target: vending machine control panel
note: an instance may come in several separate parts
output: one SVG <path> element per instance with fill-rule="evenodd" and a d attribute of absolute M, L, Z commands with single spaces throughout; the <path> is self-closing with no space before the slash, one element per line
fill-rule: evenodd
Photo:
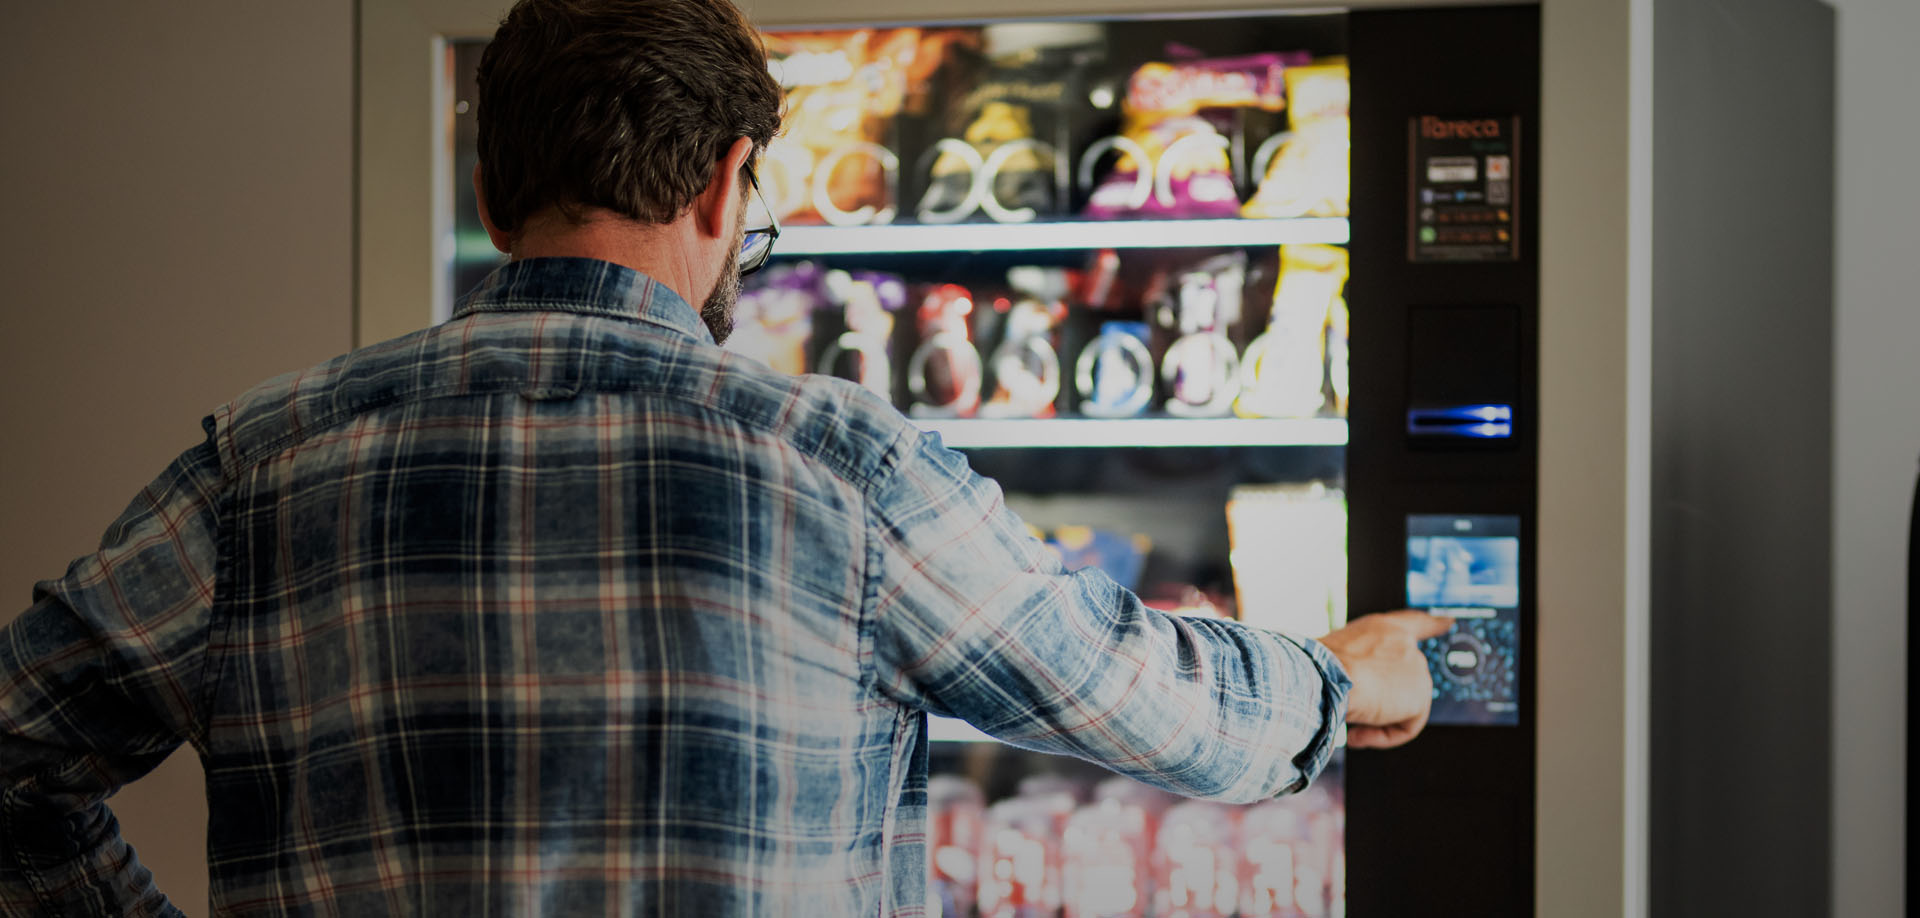
<path fill-rule="evenodd" d="M 1352 750 L 1345 762 L 1348 914 L 1356 917 L 1445 915 L 1512 918 L 1534 916 L 1539 667 L 1536 568 L 1539 522 L 1540 143 L 1540 6 L 1534 4 L 1355 11 L 1348 18 L 1352 89 L 1351 273 L 1345 289 L 1353 330 L 1347 471 L 1349 607 L 1357 613 L 1412 607 L 1451 619 L 1449 631 L 1422 646 L 1432 683 L 1429 727 L 1413 741 L 1392 750 Z"/>
<path fill-rule="evenodd" d="M 1510 726 L 1519 724 L 1520 584 L 1520 520 L 1517 516 L 1421 515 L 1407 517 L 1406 601 L 1409 606 L 1454 619 L 1454 626 L 1448 634 L 1421 643 L 1435 684 L 1430 723 Z"/>

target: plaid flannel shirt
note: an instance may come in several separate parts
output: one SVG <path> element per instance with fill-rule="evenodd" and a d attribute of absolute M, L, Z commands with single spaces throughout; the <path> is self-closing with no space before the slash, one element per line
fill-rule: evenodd
<path fill-rule="evenodd" d="M 1021 747 L 1075 755 L 1181 794 L 1245 801 L 1300 789 L 1324 766 L 1344 710 L 1347 677 L 1325 648 L 1230 623 L 1159 614 L 1093 569 L 1069 574 L 1003 505 L 999 488 L 861 387 L 825 377 L 790 378 L 716 347 L 694 308 L 651 278 L 602 261 L 539 258 L 503 266 L 445 324 L 264 383 L 205 419 L 205 437 L 141 493 L 93 552 L 35 590 L 33 606 L 0 632 L 0 912 L 9 915 L 177 914 L 120 836 L 104 799 L 188 741 L 205 765 L 213 910 L 227 915 L 923 914 L 925 907 L 926 712 L 953 715 Z"/>

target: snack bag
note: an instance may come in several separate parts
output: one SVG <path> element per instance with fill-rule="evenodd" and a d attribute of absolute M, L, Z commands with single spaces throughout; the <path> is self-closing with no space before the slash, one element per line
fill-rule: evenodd
<path fill-rule="evenodd" d="M 887 144 L 894 120 L 911 100 L 924 101 L 925 86 L 953 46 L 969 41 L 973 30 L 901 28 L 766 33 L 770 70 L 787 91 L 784 125 L 762 156 L 759 175 L 769 208 L 784 223 L 886 224 L 895 217 L 899 161 Z"/>
<path fill-rule="evenodd" d="M 1000 315 L 1000 343 L 991 350 L 986 369 L 991 394 L 979 410 L 982 417 L 1052 418 L 1062 382 L 1056 328 L 1067 316 L 1066 294 L 1070 285 L 1066 271 L 1057 268 L 1017 267 L 1008 271 L 1009 282 L 1017 294 L 1017 299 L 997 299 L 993 310 Z"/>
<path fill-rule="evenodd" d="M 1281 247 L 1281 263 L 1267 329 L 1249 344 L 1241 365 L 1240 393 L 1233 410 L 1242 417 L 1314 417 L 1327 405 L 1326 382 L 1328 375 L 1328 330 L 1339 306 L 1345 306 L 1340 294 L 1349 271 L 1347 250 L 1333 245 L 1287 245 Z M 1341 316 L 1341 361 L 1336 389 L 1343 409 L 1348 378 L 1344 366 L 1344 320 Z"/>
<path fill-rule="evenodd" d="M 1148 408 L 1154 390 L 1152 357 L 1148 347 L 1149 333 L 1147 322 L 1109 321 L 1101 324 L 1099 335 L 1081 351 L 1075 369 L 1076 389 L 1080 396 L 1079 412 L 1091 417 L 1115 418 L 1136 416 Z"/>
<path fill-rule="evenodd" d="M 797 375 L 808 371 L 806 350 L 812 331 L 812 314 L 829 303 L 824 285 L 825 271 L 816 263 L 805 261 L 791 264 L 775 264 L 749 280 L 750 287 L 741 293 L 736 306 L 734 331 L 724 345 L 725 349 L 760 361 L 781 372 Z"/>
<path fill-rule="evenodd" d="M 1230 337 L 1231 330 L 1241 319 L 1246 260 L 1244 251 L 1236 251 L 1207 260 L 1172 276 L 1174 284 L 1157 296 L 1156 323 L 1176 337 L 1162 356 L 1161 379 L 1167 390 L 1166 411 L 1177 416 L 1206 417 L 1229 414 L 1238 394 L 1241 358 Z"/>
<path fill-rule="evenodd" d="M 1054 212 L 1059 195 L 1054 183 L 1055 161 L 1066 124 L 1068 100 L 1079 97 L 1080 74 L 1086 61 L 1100 53 L 1104 36 L 1098 25 L 1073 22 L 1008 22 L 984 26 L 980 37 L 990 62 L 980 80 L 964 90 L 950 110 L 956 119 L 946 127 L 950 135 L 937 143 L 928 187 L 915 211 L 923 223 L 956 223 L 982 212 L 996 222 L 1019 223 Z"/>
<path fill-rule="evenodd" d="M 921 341 L 909 359 L 908 384 L 913 400 L 910 413 L 918 417 L 972 417 L 979 408 L 983 369 L 979 354 L 969 337 L 968 317 L 974 308 L 972 294 L 965 287 L 945 283 L 929 291 L 918 311 L 918 329 Z"/>
<path fill-rule="evenodd" d="M 824 284 L 830 298 L 843 307 L 846 330 L 822 351 L 818 365 L 819 372 L 853 380 L 885 399 L 892 400 L 892 368 L 888 347 L 894 324 L 893 312 L 905 304 L 906 287 L 898 276 L 876 272 L 850 272 L 835 270 L 825 273 Z"/>
<path fill-rule="evenodd" d="M 1349 214 L 1350 164 L 1349 72 L 1344 58 L 1333 58 L 1310 65 L 1289 68 L 1285 75 L 1289 105 L 1290 131 L 1270 137 L 1256 152 L 1252 168 L 1261 178 L 1258 188 L 1240 212 L 1245 216 L 1258 218 L 1341 217 Z"/>
<path fill-rule="evenodd" d="M 1111 149 L 1123 154 L 1112 170 L 1093 190 L 1084 213 L 1089 217 L 1221 217 L 1237 215 L 1240 205 L 1228 151 L 1231 143 L 1212 117 L 1239 107 L 1279 112 L 1286 106 L 1284 72 L 1290 64 L 1304 64 L 1309 58 L 1303 53 L 1272 53 L 1233 58 L 1144 64 L 1129 79 L 1123 110 L 1122 134 L 1092 144 L 1083 156 L 1079 173 L 1082 184 L 1091 185 L 1094 166 Z"/>

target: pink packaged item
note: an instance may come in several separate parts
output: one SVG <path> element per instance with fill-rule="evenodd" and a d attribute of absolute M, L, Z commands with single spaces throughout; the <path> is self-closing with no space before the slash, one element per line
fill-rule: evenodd
<path fill-rule="evenodd" d="M 1063 918 L 1143 918 L 1150 902 L 1151 849 L 1150 815 L 1143 805 L 1112 796 L 1076 810 L 1068 820 L 1062 842 L 1063 853 L 1062 886 Z"/>
<path fill-rule="evenodd" d="M 1154 885 L 1154 914 L 1160 918 L 1226 918 L 1236 912 L 1238 904 L 1239 809 L 1206 801 L 1187 801 L 1169 809 L 1160 825 L 1152 858 Z"/>
<path fill-rule="evenodd" d="M 1243 821 L 1242 861 L 1240 865 L 1242 918 L 1321 918 L 1325 913 L 1323 874 L 1316 863 L 1323 852 L 1311 841 L 1307 813 L 1296 799 L 1266 801 L 1246 809 Z"/>
<path fill-rule="evenodd" d="M 1141 65 L 1128 80 L 1122 134 L 1094 142 L 1083 155 L 1078 175 L 1082 185 L 1093 188 L 1084 214 L 1101 219 L 1124 217 L 1228 217 L 1238 215 L 1241 208 L 1228 151 L 1232 143 L 1217 121 L 1202 114 L 1248 108 L 1280 112 L 1286 105 L 1284 73 L 1288 67 L 1309 63 L 1311 57 L 1302 51 Z M 1111 171 L 1096 186 L 1093 181 L 1094 168 L 1112 151 L 1121 154 Z"/>
<path fill-rule="evenodd" d="M 1058 906 L 1055 891 L 1048 888 L 1048 875 L 1058 876 L 1059 842 L 1053 811 L 1044 803 L 1035 799 L 1012 798 L 990 806 L 985 813 L 983 842 L 979 862 L 978 906 L 980 918 L 1050 918 Z"/>
<path fill-rule="evenodd" d="M 939 775 L 930 779 L 928 789 L 929 826 L 927 848 L 930 862 L 929 883 L 930 900 L 935 903 L 942 918 L 965 918 L 973 913 L 978 891 L 978 868 L 984 835 L 984 798 L 979 788 L 966 779 L 950 775 Z"/>

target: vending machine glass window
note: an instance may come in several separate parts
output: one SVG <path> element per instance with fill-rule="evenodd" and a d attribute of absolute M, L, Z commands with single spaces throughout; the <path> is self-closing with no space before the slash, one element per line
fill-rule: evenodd
<path fill-rule="evenodd" d="M 1523 529 L 1532 472 L 1532 154 L 1519 141 L 1534 109 L 1495 100 L 1497 118 L 1478 118 L 1490 42 L 1538 42 L 1534 13 L 1505 10 L 1422 20 L 1416 14 L 1313 12 L 903 24 L 768 30 L 769 69 L 787 91 L 784 127 L 753 166 L 767 209 L 782 228 L 769 265 L 745 281 L 727 348 L 785 372 L 831 374 L 862 383 L 961 452 L 1070 569 L 1094 565 L 1155 608 L 1317 638 L 1347 622 L 1350 594 L 1379 610 L 1404 602 L 1460 617 L 1457 632 L 1431 647 L 1439 735 L 1459 724 L 1479 739 L 1423 738 L 1438 758 L 1401 757 L 1437 775 L 1497 757 L 1530 763 L 1530 553 Z M 944 916 L 1326 916 L 1347 914 L 1348 851 L 1383 863 L 1382 828 L 1436 813 L 1421 781 L 1357 780 L 1368 757 L 1342 753 L 1305 792 L 1248 806 L 1182 800 L 1082 761 L 1026 751 L 959 721 L 932 718 L 929 889 Z M 480 226 L 471 186 L 478 109 L 473 79 L 484 42 L 449 43 L 453 240 L 441 265 L 454 292 L 468 290 L 501 262 Z M 1523 847 L 1450 872 L 1484 891 L 1477 914 L 1520 914 L 1531 880 L 1524 835 L 1494 809 L 1488 825 L 1519 834 Z M 1402 895 L 1373 890 L 1375 916 L 1434 901 L 1416 882 Z M 1451 125 L 1508 125 L 1497 139 Z M 1445 138 L 1421 135 L 1421 116 L 1443 126 Z"/>

